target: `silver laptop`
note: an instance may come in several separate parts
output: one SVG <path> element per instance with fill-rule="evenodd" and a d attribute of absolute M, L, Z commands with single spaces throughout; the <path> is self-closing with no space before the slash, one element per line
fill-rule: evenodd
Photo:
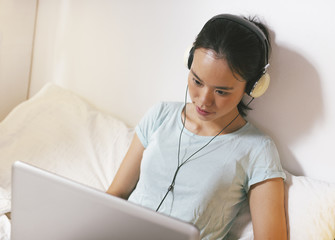
<path fill-rule="evenodd" d="M 191 240 L 200 239 L 198 229 L 194 226 L 190 224 L 155 212 L 110 195 L 59 176 L 24 163 L 20 162 L 16 162 L 13 166 L 12 199 L 12 227 L 11 240 L 18 240 L 130 240 L 134 239 L 147 240 Z"/>

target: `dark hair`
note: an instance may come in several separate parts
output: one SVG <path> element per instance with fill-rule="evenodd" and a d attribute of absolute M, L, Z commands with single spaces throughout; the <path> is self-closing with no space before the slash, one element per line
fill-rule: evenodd
<path fill-rule="evenodd" d="M 264 34 L 268 40 L 268 50 L 264 49 L 264 43 L 262 43 L 259 37 L 250 29 L 234 21 L 231 21 L 224 18 L 218 18 L 214 20 L 209 20 L 204 26 L 198 35 L 193 45 L 193 52 L 199 48 L 204 48 L 214 50 L 216 53 L 218 58 L 223 58 L 227 61 L 232 72 L 242 76 L 246 82 L 253 85 L 259 78 L 265 66 L 264 65 L 267 60 L 268 56 L 265 55 L 266 50 L 269 56 L 271 48 L 268 29 L 255 17 L 248 19 L 244 18 L 257 26 Z M 242 100 L 238 105 L 238 110 L 243 117 L 247 115 L 246 111 L 251 109 Z"/>

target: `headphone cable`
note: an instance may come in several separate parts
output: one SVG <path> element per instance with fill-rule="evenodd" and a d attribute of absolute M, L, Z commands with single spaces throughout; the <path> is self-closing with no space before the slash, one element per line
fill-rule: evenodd
<path fill-rule="evenodd" d="M 159 210 L 162 204 L 165 200 L 170 191 L 173 191 L 176 179 L 176 177 L 181 167 L 185 164 L 189 162 L 190 162 L 191 158 L 206 147 L 218 136 L 236 120 L 240 115 L 240 113 L 237 114 L 228 124 L 213 137 L 203 146 L 188 157 L 185 161 L 180 164 L 180 155 L 181 139 L 184 128 L 185 130 L 186 116 L 186 110 L 187 92 L 188 88 L 187 86 L 186 91 L 184 107 L 184 113 L 183 126 L 179 136 L 178 151 L 178 165 L 173 177 L 171 184 L 169 186 L 167 191 L 158 206 L 156 210 L 156 212 Z M 247 104 L 247 107 L 254 99 L 253 97 Z"/>

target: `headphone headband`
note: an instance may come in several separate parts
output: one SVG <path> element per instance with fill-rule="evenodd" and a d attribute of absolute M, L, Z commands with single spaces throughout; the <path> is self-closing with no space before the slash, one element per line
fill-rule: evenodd
<path fill-rule="evenodd" d="M 265 59 L 264 67 L 264 71 L 266 71 L 266 69 L 269 65 L 268 61 L 268 57 L 269 45 L 268 40 L 263 31 L 255 24 L 251 22 L 250 21 L 238 16 L 230 14 L 219 14 L 210 19 L 208 22 L 212 22 L 218 19 L 223 19 L 228 20 L 232 22 L 234 22 L 248 29 L 254 33 L 262 43 L 264 48 L 264 61 Z"/>

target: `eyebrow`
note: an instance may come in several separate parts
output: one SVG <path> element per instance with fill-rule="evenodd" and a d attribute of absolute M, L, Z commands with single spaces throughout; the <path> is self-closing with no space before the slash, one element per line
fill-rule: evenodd
<path fill-rule="evenodd" d="M 215 88 L 225 90 L 233 90 L 234 88 L 233 87 L 219 86 L 215 86 Z M 201 80 L 201 78 L 191 69 L 192 74 L 200 81 L 203 82 L 203 80 Z"/>

